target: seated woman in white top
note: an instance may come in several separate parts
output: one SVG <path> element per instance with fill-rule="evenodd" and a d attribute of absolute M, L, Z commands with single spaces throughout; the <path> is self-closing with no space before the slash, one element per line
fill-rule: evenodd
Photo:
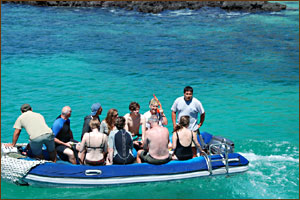
<path fill-rule="evenodd" d="M 98 129 L 100 126 L 100 122 L 96 119 L 92 119 L 89 124 L 92 130 L 92 132 L 86 133 L 84 135 L 80 145 L 81 158 L 80 158 L 82 163 L 89 165 L 104 165 L 105 163 L 105 157 L 107 153 L 107 146 L 108 138 L 105 134 L 98 131 Z M 85 155 L 83 152 L 86 150 L 86 151 Z"/>
<path fill-rule="evenodd" d="M 111 108 L 113 109 L 111 109 L 107 112 L 107 116 L 106 116 L 105 120 L 102 121 L 100 127 L 100 132 L 105 133 L 107 135 L 109 135 L 111 131 L 115 129 L 115 122 L 118 116 L 118 112 L 117 109 Z"/>

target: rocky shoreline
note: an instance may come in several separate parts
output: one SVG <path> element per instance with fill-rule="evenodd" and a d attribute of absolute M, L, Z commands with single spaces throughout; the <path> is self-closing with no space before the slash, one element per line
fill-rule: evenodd
<path fill-rule="evenodd" d="M 128 10 L 135 10 L 139 12 L 146 13 L 159 13 L 166 10 L 175 10 L 186 9 L 197 10 L 203 7 L 219 7 L 222 9 L 229 11 L 234 11 L 257 12 L 271 12 L 285 10 L 287 6 L 279 3 L 273 3 L 265 1 L 2 1 L 2 3 L 8 3 L 25 4 L 37 6 L 48 6 L 71 7 L 113 7 L 120 8 Z"/>

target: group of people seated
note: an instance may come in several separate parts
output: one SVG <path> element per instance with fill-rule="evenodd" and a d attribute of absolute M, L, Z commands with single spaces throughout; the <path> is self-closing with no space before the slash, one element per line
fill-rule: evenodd
<path fill-rule="evenodd" d="M 196 147 L 201 155 L 203 151 L 197 139 L 197 132 L 190 129 L 189 126 L 191 125 L 190 116 L 186 115 L 180 116 L 179 123 L 174 123 L 175 121 L 172 112 L 173 130 L 172 143 L 170 142 L 168 129 L 164 126 L 169 123 L 158 100 L 154 97 L 149 103 L 150 110 L 142 115 L 139 113 L 140 105 L 136 102 L 131 102 L 129 106 L 130 113 L 123 116 L 118 116 L 118 110 L 113 108 L 108 111 L 105 119 L 100 121 L 99 115 L 101 115 L 103 109 L 100 103 L 94 103 L 91 108 L 91 114 L 85 117 L 80 142 L 74 139 L 70 124 L 70 119 L 72 111 L 69 106 L 63 107 L 61 114 L 56 118 L 50 131 L 42 115 L 32 112 L 32 107 L 28 104 L 24 104 L 21 108 L 22 115 L 17 120 L 14 126 L 15 130 L 13 138 L 13 143 L 8 145 L 14 146 L 18 138 L 22 128 L 25 128 L 30 137 L 30 144 L 33 154 L 38 158 L 42 158 L 41 145 L 45 144 L 50 156 L 50 160 L 56 162 L 56 152 L 62 160 L 68 161 L 73 164 L 98 165 L 126 164 L 146 162 L 152 164 L 163 164 L 172 160 L 186 160 L 194 157 Z M 176 103 L 177 99 L 171 109 L 176 113 Z M 200 127 L 204 120 L 201 117 Z M 142 131 L 141 135 L 139 132 L 140 128 Z"/>
<path fill-rule="evenodd" d="M 54 133 L 57 153 L 63 160 L 67 160 L 74 164 L 99 165 L 126 164 L 147 162 L 153 164 L 163 164 L 168 162 L 173 159 L 180 160 L 185 160 L 193 158 L 192 144 L 193 142 L 200 152 L 202 152 L 201 146 L 198 142 L 196 133 L 189 130 L 188 127 L 190 123 L 189 116 L 182 116 L 174 131 L 172 139 L 174 144 L 171 144 L 169 140 L 169 133 L 168 129 L 164 127 L 168 122 L 164 114 L 162 109 L 158 109 L 158 104 L 157 100 L 153 98 L 149 104 L 150 110 L 143 115 L 139 113 L 140 105 L 136 102 L 131 102 L 129 106 L 130 113 L 124 116 L 118 116 L 118 110 L 113 108 L 109 110 L 104 120 L 100 122 L 99 116 L 102 112 L 102 108 L 100 103 L 93 104 L 91 108 L 91 114 L 85 117 L 81 138 L 81 142 L 74 141 L 72 132 L 70 128 L 71 107 L 67 106 L 62 109 L 62 113 L 54 123 L 52 129 Z M 143 133 L 139 134 L 140 125 Z M 75 143 L 75 148 L 71 146 Z M 173 149 L 172 154 L 169 149 Z M 61 121 L 65 122 L 63 125 Z"/>

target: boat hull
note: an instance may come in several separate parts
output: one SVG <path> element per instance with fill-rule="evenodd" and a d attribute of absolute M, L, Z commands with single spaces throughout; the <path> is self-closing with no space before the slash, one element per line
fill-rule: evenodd
<path fill-rule="evenodd" d="M 169 163 L 162 165 L 152 165 L 147 163 L 124 165 L 98 166 L 92 166 L 76 165 L 60 163 L 45 163 L 37 166 L 30 170 L 28 174 L 23 179 L 23 181 L 30 185 L 40 186 L 67 187 L 89 187 L 113 185 L 150 182 L 167 181 L 200 177 L 214 175 L 231 174 L 244 172 L 248 170 L 248 160 L 238 153 L 229 153 L 229 167 L 227 172 L 224 162 L 218 161 L 212 163 L 212 173 L 208 169 L 206 159 L 203 157 L 198 157 L 185 161 L 170 161 Z M 213 160 L 219 159 L 221 155 L 214 155 L 210 157 Z"/>
<path fill-rule="evenodd" d="M 189 172 L 180 174 L 166 175 L 151 175 L 145 176 L 123 177 L 106 178 L 98 179 L 86 178 L 82 179 L 78 178 L 66 178 L 48 177 L 36 175 L 28 174 L 24 179 L 25 182 L 32 186 L 47 187 L 51 186 L 52 187 L 91 187 L 115 185 L 119 185 L 137 183 L 157 182 L 162 181 L 168 181 L 185 179 L 201 177 L 210 176 L 210 173 L 207 171 L 201 171 L 197 172 Z M 244 172 L 248 170 L 248 166 L 243 166 L 239 167 L 235 167 L 230 169 L 228 174 L 232 174 Z M 223 169 L 219 169 L 213 170 L 213 175 L 222 175 L 227 174 L 226 169 L 222 168 Z"/>

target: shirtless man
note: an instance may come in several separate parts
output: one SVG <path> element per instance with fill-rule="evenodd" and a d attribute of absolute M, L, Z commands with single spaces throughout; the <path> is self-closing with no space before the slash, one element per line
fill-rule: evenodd
<path fill-rule="evenodd" d="M 137 156 L 137 163 L 147 162 L 151 164 L 157 164 L 155 165 L 164 164 L 168 162 L 172 159 L 168 149 L 169 137 L 169 133 L 167 128 L 159 126 L 158 121 L 159 121 L 156 115 L 153 115 L 149 118 L 150 128 L 146 133 L 144 143 L 144 147 L 143 145 L 144 150 L 139 150 Z"/>
<path fill-rule="evenodd" d="M 138 149 L 142 148 L 142 144 L 144 140 L 145 131 L 145 120 L 143 116 L 139 113 L 140 107 L 140 105 L 136 102 L 131 102 L 129 106 L 130 113 L 128 113 L 124 116 L 126 121 L 125 124 L 125 130 L 131 132 L 132 134 L 134 147 Z M 139 139 L 139 131 L 141 124 L 142 126 L 142 141 L 138 141 Z"/>

